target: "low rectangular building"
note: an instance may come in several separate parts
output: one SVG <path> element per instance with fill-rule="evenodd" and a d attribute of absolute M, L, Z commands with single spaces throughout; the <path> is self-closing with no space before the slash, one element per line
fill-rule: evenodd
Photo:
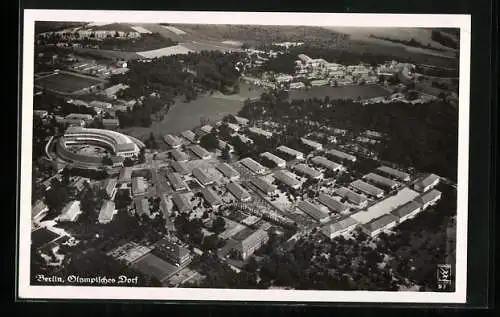
<path fill-rule="evenodd" d="M 298 164 L 293 167 L 294 171 L 295 171 L 299 174 L 307 176 L 308 178 L 315 179 L 319 179 L 323 177 L 323 173 L 304 164 Z"/>
<path fill-rule="evenodd" d="M 211 189 L 208 187 L 204 187 L 201 191 L 202 194 L 205 200 L 210 206 L 214 208 L 218 208 L 222 203 L 222 201 L 220 197 Z"/>
<path fill-rule="evenodd" d="M 411 201 L 409 202 L 404 204 L 391 211 L 391 214 L 399 218 L 399 223 L 401 223 L 416 216 L 422 209 L 420 204 L 415 201 Z"/>
<path fill-rule="evenodd" d="M 238 124 L 231 123 L 227 123 L 228 127 L 235 132 L 239 132 L 241 128 Z"/>
<path fill-rule="evenodd" d="M 330 219 L 328 213 L 324 212 L 319 206 L 309 201 L 302 201 L 298 203 L 297 207 L 312 218 L 321 223 L 327 222 Z"/>
<path fill-rule="evenodd" d="M 279 151 L 286 154 L 291 156 L 295 158 L 296 159 L 300 160 L 304 159 L 304 155 L 303 153 L 285 146 L 280 146 L 276 149 Z"/>
<path fill-rule="evenodd" d="M 268 195 L 272 195 L 276 193 L 277 191 L 277 187 L 268 182 L 264 179 L 260 177 L 255 177 L 251 179 L 251 183 L 264 193 Z"/>
<path fill-rule="evenodd" d="M 123 167 L 120 171 L 120 172 L 118 180 L 118 184 L 128 183 L 131 182 L 132 168 L 128 167 Z"/>
<path fill-rule="evenodd" d="M 47 205 L 41 200 L 38 200 L 32 207 L 32 219 L 34 223 L 37 223 L 41 221 L 47 214 L 48 210 L 49 210 Z"/>
<path fill-rule="evenodd" d="M 269 237 L 266 231 L 259 229 L 237 243 L 234 249 L 243 260 L 244 260 L 251 256 L 252 254 L 269 240 Z"/>
<path fill-rule="evenodd" d="M 310 140 L 305 138 L 302 138 L 300 139 L 302 143 L 314 149 L 315 150 L 322 150 L 323 148 L 322 144 L 315 141 Z"/>
<path fill-rule="evenodd" d="M 355 162 L 357 158 L 353 155 L 334 149 L 332 149 L 327 152 L 327 154 L 328 154 L 339 159 L 348 161 L 353 162 Z"/>
<path fill-rule="evenodd" d="M 103 188 L 110 199 L 113 200 L 117 189 L 116 186 L 118 182 L 116 178 L 109 178 L 105 180 L 103 184 Z"/>
<path fill-rule="evenodd" d="M 240 175 L 232 166 L 226 163 L 221 163 L 216 167 L 224 176 L 230 180 L 235 180 L 239 179 Z"/>
<path fill-rule="evenodd" d="M 431 189 L 436 186 L 439 182 L 440 181 L 440 177 L 434 174 L 429 174 L 429 175 L 423 178 L 416 182 L 415 181 L 414 188 L 419 191 L 424 192 L 425 192 Z"/>
<path fill-rule="evenodd" d="M 248 125 L 249 123 L 249 119 L 248 119 L 241 117 L 233 115 L 233 117 L 238 124 L 244 126 Z"/>
<path fill-rule="evenodd" d="M 186 212 L 190 210 L 191 210 L 191 204 L 188 198 L 183 194 L 178 193 L 174 193 L 172 196 L 172 200 L 174 204 L 180 212 Z"/>
<path fill-rule="evenodd" d="M 415 200 L 421 206 L 422 210 L 424 210 L 430 206 L 434 204 L 439 200 L 441 199 L 442 193 L 436 189 L 432 189 L 432 190 L 426 192 L 417 197 Z"/>
<path fill-rule="evenodd" d="M 376 184 L 389 189 L 394 189 L 398 187 L 399 183 L 389 178 L 384 177 L 374 173 L 370 173 L 366 175 L 363 178 Z"/>
<path fill-rule="evenodd" d="M 339 171 L 342 169 L 342 165 L 329 160 L 322 156 L 316 156 L 311 159 L 311 162 L 322 167 L 330 170 L 336 172 L 334 171 Z"/>
<path fill-rule="evenodd" d="M 204 125 L 201 127 L 200 128 L 201 131 L 208 134 L 209 133 L 211 132 L 213 128 L 212 126 L 207 124 L 208 125 Z"/>
<path fill-rule="evenodd" d="M 182 146 L 182 141 L 177 137 L 170 134 L 168 134 L 164 136 L 164 142 L 168 144 L 171 147 L 175 149 L 176 148 L 178 148 Z"/>
<path fill-rule="evenodd" d="M 191 151 L 195 154 L 202 159 L 208 159 L 211 157 L 210 152 L 209 152 L 204 148 L 198 145 L 193 145 L 195 146 L 191 147 Z"/>
<path fill-rule="evenodd" d="M 116 204 L 112 201 L 110 200 L 106 200 L 101 207 L 100 212 L 98 218 L 98 222 L 102 224 L 105 224 L 111 222 L 116 212 L 115 205 Z"/>
<path fill-rule="evenodd" d="M 117 119 L 102 119 L 102 122 L 104 129 L 113 130 L 119 128 L 119 120 Z"/>
<path fill-rule="evenodd" d="M 347 212 L 349 209 L 349 207 L 340 202 L 336 200 L 332 197 L 323 193 L 320 193 L 318 197 L 318 201 L 330 209 L 332 212 L 339 213 Z"/>
<path fill-rule="evenodd" d="M 284 168 L 286 167 L 286 161 L 275 155 L 269 152 L 263 152 L 265 153 L 261 153 L 260 156 L 265 158 L 275 163 L 277 167 Z"/>
<path fill-rule="evenodd" d="M 150 209 L 150 205 L 148 199 L 144 198 L 136 200 L 135 201 L 135 211 L 138 216 L 141 217 L 144 215 L 151 217 Z"/>
<path fill-rule="evenodd" d="M 195 144 L 199 143 L 199 141 L 196 135 L 193 131 L 189 130 L 185 130 L 187 131 L 183 131 L 181 134 L 183 137 L 192 143 L 196 143 Z"/>
<path fill-rule="evenodd" d="M 171 151 L 172 157 L 173 157 L 175 161 L 180 162 L 187 162 L 189 158 L 187 154 L 183 152 L 178 149 L 174 149 Z"/>
<path fill-rule="evenodd" d="M 165 237 L 155 243 L 154 246 L 153 253 L 157 254 L 158 256 L 177 266 L 184 266 L 191 262 L 192 257 L 190 251 L 186 248 L 178 243 L 173 241 L 166 237 Z"/>
<path fill-rule="evenodd" d="M 171 164 L 171 166 L 175 172 L 181 175 L 185 175 L 190 174 L 190 172 L 185 162 L 172 161 Z"/>
<path fill-rule="evenodd" d="M 231 182 L 226 185 L 226 187 L 231 193 L 233 195 L 240 201 L 243 202 L 247 202 L 251 200 L 251 195 L 240 185 L 234 182 Z"/>
<path fill-rule="evenodd" d="M 175 172 L 171 173 L 167 173 L 167 177 L 170 183 L 174 189 L 175 191 L 179 191 L 186 190 L 188 189 L 187 185 L 180 175 L 180 174 L 179 174 Z"/>
<path fill-rule="evenodd" d="M 220 150 L 224 150 L 224 149 L 228 148 L 229 152 L 230 153 L 234 153 L 234 147 L 230 144 L 222 140 L 218 140 L 218 147 Z"/>
<path fill-rule="evenodd" d="M 294 189 L 298 189 L 301 187 L 302 183 L 295 178 L 298 176 L 292 173 L 285 173 L 285 172 L 281 170 L 274 172 L 273 176 L 276 180 Z"/>
<path fill-rule="evenodd" d="M 132 180 L 132 195 L 135 196 L 142 195 L 146 193 L 147 188 L 147 184 L 144 178 L 142 177 L 134 177 Z"/>
<path fill-rule="evenodd" d="M 359 207 L 359 208 L 363 208 L 367 206 L 368 202 L 367 198 L 362 195 L 356 193 L 352 191 L 345 187 L 342 187 L 335 190 L 335 194 L 347 200 L 351 203 Z"/>
<path fill-rule="evenodd" d="M 61 212 L 61 213 L 57 219 L 62 222 L 75 222 L 78 218 L 81 213 L 80 206 L 80 201 L 74 200 L 66 204 L 66 205 Z"/>
<path fill-rule="evenodd" d="M 326 236 L 331 239 L 332 239 L 338 236 L 348 233 L 352 231 L 357 227 L 359 223 L 354 219 L 350 217 L 347 217 L 343 219 L 333 223 L 329 224 L 326 225 L 321 228 L 321 232 Z"/>
<path fill-rule="evenodd" d="M 386 175 L 396 178 L 401 181 L 408 181 L 410 180 L 410 176 L 408 173 L 402 172 L 396 169 L 386 166 L 382 166 L 378 168 L 377 167 L 377 171 L 381 172 Z"/>
<path fill-rule="evenodd" d="M 382 197 L 384 195 L 384 191 L 381 189 L 377 187 L 367 183 L 361 180 L 356 180 L 352 182 L 351 182 L 350 186 L 368 195 L 378 198 Z"/>
<path fill-rule="evenodd" d="M 250 127 L 249 130 L 249 132 L 268 138 L 271 138 L 273 134 L 273 133 L 270 132 L 257 127 Z"/>
<path fill-rule="evenodd" d="M 252 159 L 247 157 L 240 160 L 240 163 L 251 171 L 256 174 L 262 174 L 266 173 L 267 169 L 259 163 Z"/>
<path fill-rule="evenodd" d="M 206 186 L 214 183 L 214 180 L 201 169 L 199 168 L 194 168 L 192 171 L 193 176 L 204 186 Z"/>
<path fill-rule="evenodd" d="M 376 236 L 385 230 L 391 229 L 397 225 L 399 218 L 391 214 L 386 214 L 373 220 L 368 223 L 362 225 L 361 227 L 363 231 L 368 235 L 372 237 Z"/>

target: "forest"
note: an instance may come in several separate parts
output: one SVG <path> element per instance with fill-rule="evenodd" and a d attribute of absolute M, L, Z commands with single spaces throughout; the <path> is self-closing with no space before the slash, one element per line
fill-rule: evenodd
<path fill-rule="evenodd" d="M 240 116 L 254 120 L 270 120 L 284 123 L 287 131 L 282 131 L 286 135 L 288 130 L 293 135 L 304 135 L 312 131 L 315 127 L 306 123 L 311 122 L 317 122 L 324 126 L 357 131 L 362 131 L 368 129 L 378 131 L 389 136 L 387 141 L 376 146 L 381 160 L 389 161 L 408 167 L 413 167 L 423 172 L 432 172 L 453 180 L 457 180 L 458 136 L 458 113 L 457 109 L 443 101 L 434 101 L 416 106 L 404 103 L 376 104 L 363 105 L 351 100 L 327 100 L 315 99 L 290 101 L 265 92 L 259 101 L 253 102 L 247 101 L 239 113 Z M 333 107 L 325 107 L 329 102 Z"/>

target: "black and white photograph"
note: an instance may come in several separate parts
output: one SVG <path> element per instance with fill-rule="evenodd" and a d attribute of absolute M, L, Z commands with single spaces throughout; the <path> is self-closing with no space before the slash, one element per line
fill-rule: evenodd
<path fill-rule="evenodd" d="M 465 15 L 403 15 L 303 13 L 168 12 L 24 10 L 21 157 L 21 185 L 19 219 L 19 297 L 46 299 L 236 300 L 247 301 L 464 303 L 466 299 L 468 175 L 470 17 Z"/>

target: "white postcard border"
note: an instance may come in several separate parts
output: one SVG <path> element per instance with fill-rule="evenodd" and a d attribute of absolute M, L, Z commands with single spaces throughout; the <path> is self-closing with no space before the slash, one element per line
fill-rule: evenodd
<path fill-rule="evenodd" d="M 289 13 L 224 12 L 142 11 L 35 10 L 24 10 L 22 88 L 22 123 L 21 139 L 19 211 L 18 216 L 19 223 L 18 268 L 18 295 L 20 299 L 109 299 L 217 301 L 252 301 L 267 302 L 271 301 L 294 302 L 368 302 L 391 303 L 466 303 L 467 265 L 468 164 L 469 152 L 469 107 L 471 19 L 469 15 L 380 14 Z M 30 286 L 31 179 L 34 47 L 34 21 L 80 21 L 99 22 L 106 21 L 136 23 L 158 23 L 162 22 L 191 24 L 234 24 L 357 27 L 452 27 L 461 29 L 460 46 L 458 175 L 457 194 L 457 231 L 456 258 L 455 274 L 456 282 L 456 291 L 451 293 L 431 292 L 395 292 L 349 291 L 258 290 L 166 288 L 62 286 Z"/>

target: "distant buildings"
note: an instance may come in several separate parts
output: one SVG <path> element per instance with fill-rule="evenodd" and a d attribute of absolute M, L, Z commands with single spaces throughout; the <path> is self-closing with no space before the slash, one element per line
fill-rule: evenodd
<path fill-rule="evenodd" d="M 142 177 L 134 177 L 132 180 L 132 195 L 135 196 L 143 195 L 146 193 L 147 185 L 147 184 L 144 178 Z"/>
<path fill-rule="evenodd" d="M 73 113 L 68 115 L 63 119 L 63 123 L 67 124 L 71 126 L 79 126 L 83 127 L 84 126 L 94 118 L 89 114 L 81 114 Z"/>
<path fill-rule="evenodd" d="M 319 179 L 323 177 L 323 173 L 304 164 L 298 164 L 293 167 L 293 169 L 299 174 L 304 175 L 311 179 Z"/>
<path fill-rule="evenodd" d="M 250 256 L 258 249 L 268 241 L 269 237 L 266 231 L 259 229 L 246 237 L 237 244 L 234 249 L 243 260 L 247 259 Z"/>
<path fill-rule="evenodd" d="M 61 222 L 75 222 L 78 218 L 81 213 L 80 206 L 80 201 L 74 200 L 73 200 L 66 205 L 61 212 L 61 213 L 57 219 Z"/>
<path fill-rule="evenodd" d="M 234 182 L 231 182 L 226 185 L 226 187 L 239 201 L 243 202 L 247 202 L 251 200 L 251 195 L 240 185 Z"/>
<path fill-rule="evenodd" d="M 300 139 L 302 143 L 314 149 L 315 150 L 322 150 L 323 148 L 322 144 L 305 138 L 302 138 Z"/>
<path fill-rule="evenodd" d="M 233 167 L 226 163 L 220 163 L 216 168 L 227 178 L 232 181 L 235 180 L 239 179 L 240 175 Z"/>
<path fill-rule="evenodd" d="M 264 179 L 260 177 L 255 177 L 251 179 L 251 183 L 264 193 L 267 195 L 272 195 L 276 193 L 277 191 L 277 187 L 273 185 Z"/>
<path fill-rule="evenodd" d="M 384 173 L 386 175 L 396 178 L 401 181 L 409 181 L 410 179 L 410 175 L 407 173 L 405 173 L 387 166 L 382 166 L 378 168 L 377 167 L 377 171 Z"/>
<path fill-rule="evenodd" d="M 321 193 L 320 193 L 318 197 L 318 201 L 330 209 L 332 212 L 337 213 L 343 213 L 348 211 L 349 209 L 350 208 L 339 201 L 336 200 L 332 197 L 328 195 Z"/>
<path fill-rule="evenodd" d="M 361 228 L 363 232 L 372 237 L 375 237 L 383 231 L 390 229 L 396 226 L 399 220 L 399 218 L 391 214 L 386 214 L 382 216 L 372 220 L 368 223 L 362 225 Z"/>
<path fill-rule="evenodd" d="M 281 168 L 285 168 L 286 166 L 286 161 L 273 154 L 269 152 L 263 152 L 265 153 L 261 153 L 260 156 L 265 158 L 275 163 L 277 167 Z"/>
<path fill-rule="evenodd" d="M 200 126 L 200 130 L 205 133 L 207 133 L 207 134 L 211 132 L 213 128 L 211 125 L 205 125 L 201 127 Z"/>
<path fill-rule="evenodd" d="M 174 172 L 175 173 L 167 173 L 167 177 L 170 183 L 174 189 L 176 191 L 188 190 L 187 184 L 185 182 L 178 173 Z"/>
<path fill-rule="evenodd" d="M 337 158 L 348 161 L 353 162 L 357 161 L 356 160 L 356 157 L 353 155 L 351 155 L 341 151 L 333 149 L 331 149 L 326 153 Z"/>
<path fill-rule="evenodd" d="M 367 206 L 368 202 L 367 198 L 352 191 L 345 187 L 341 187 L 336 190 L 335 193 L 336 194 L 347 200 L 351 203 L 355 205 L 360 208 L 363 208 Z"/>
<path fill-rule="evenodd" d="M 328 213 L 324 212 L 319 206 L 309 201 L 302 201 L 298 203 L 297 207 L 312 218 L 321 223 L 325 223 L 326 222 L 330 219 Z"/>
<path fill-rule="evenodd" d="M 115 207 L 115 203 L 110 200 L 106 200 L 101 207 L 98 218 L 98 222 L 102 224 L 105 224 L 111 222 L 115 213 L 116 213 Z"/>
<path fill-rule="evenodd" d="M 218 140 L 218 147 L 220 150 L 224 150 L 224 149 L 228 148 L 229 152 L 230 153 L 234 153 L 234 147 L 230 144 L 222 140 Z"/>
<path fill-rule="evenodd" d="M 199 168 L 194 168 L 192 171 L 193 176 L 204 186 L 206 186 L 214 183 L 214 180 L 201 169 Z"/>
<path fill-rule="evenodd" d="M 191 147 L 191 151 L 199 157 L 199 158 L 204 159 L 209 159 L 211 156 L 209 152 L 204 148 L 198 145 L 193 145 L 195 146 Z"/>
<path fill-rule="evenodd" d="M 171 163 L 171 167 L 173 168 L 175 172 L 181 175 L 186 175 L 190 173 L 185 163 L 185 162 L 172 161 Z"/>
<path fill-rule="evenodd" d="M 242 126 L 247 126 L 249 123 L 249 119 L 248 119 L 241 117 L 233 115 L 233 117 L 238 124 Z"/>
<path fill-rule="evenodd" d="M 241 128 L 239 125 L 232 123 L 227 123 L 228 127 L 235 132 L 239 132 Z"/>
<path fill-rule="evenodd" d="M 329 160 L 324 157 L 320 156 L 315 156 L 317 157 L 313 157 L 311 160 L 312 163 L 328 169 L 335 172 L 338 171 L 339 171 L 342 169 L 342 165 Z"/>
<path fill-rule="evenodd" d="M 297 175 L 293 174 L 294 173 L 285 172 L 281 170 L 274 172 L 273 176 L 276 180 L 284 184 L 285 185 L 290 187 L 294 189 L 299 189 L 302 185 L 302 183 L 296 179 Z"/>
<path fill-rule="evenodd" d="M 252 159 L 247 157 L 241 160 L 240 159 L 240 163 L 246 167 L 255 174 L 262 174 L 266 173 L 267 169 L 259 163 Z"/>
<path fill-rule="evenodd" d="M 434 174 L 431 174 L 421 179 L 414 184 L 414 188 L 419 191 L 424 192 L 429 190 L 436 186 L 439 182 L 440 181 L 440 177 Z"/>
<path fill-rule="evenodd" d="M 293 157 L 298 160 L 302 160 L 304 159 L 304 155 L 303 153 L 285 146 L 280 146 L 276 149 L 279 151 Z"/>
<path fill-rule="evenodd" d="M 367 183 L 361 180 L 355 180 L 349 185 L 352 187 L 364 193 L 374 197 L 379 198 L 383 196 L 385 192 L 381 189 L 377 187 Z"/>
<path fill-rule="evenodd" d="M 366 175 L 363 178 L 367 180 L 382 186 L 391 190 L 397 188 L 399 185 L 399 183 L 389 178 L 384 177 L 374 173 L 370 173 Z"/>
<path fill-rule="evenodd" d="M 347 217 L 343 219 L 333 223 L 329 224 L 326 225 L 321 228 L 321 232 L 326 236 L 331 239 L 332 239 L 336 237 L 347 233 L 350 232 L 356 228 L 358 224 L 358 222 L 354 219 L 350 217 Z"/>

